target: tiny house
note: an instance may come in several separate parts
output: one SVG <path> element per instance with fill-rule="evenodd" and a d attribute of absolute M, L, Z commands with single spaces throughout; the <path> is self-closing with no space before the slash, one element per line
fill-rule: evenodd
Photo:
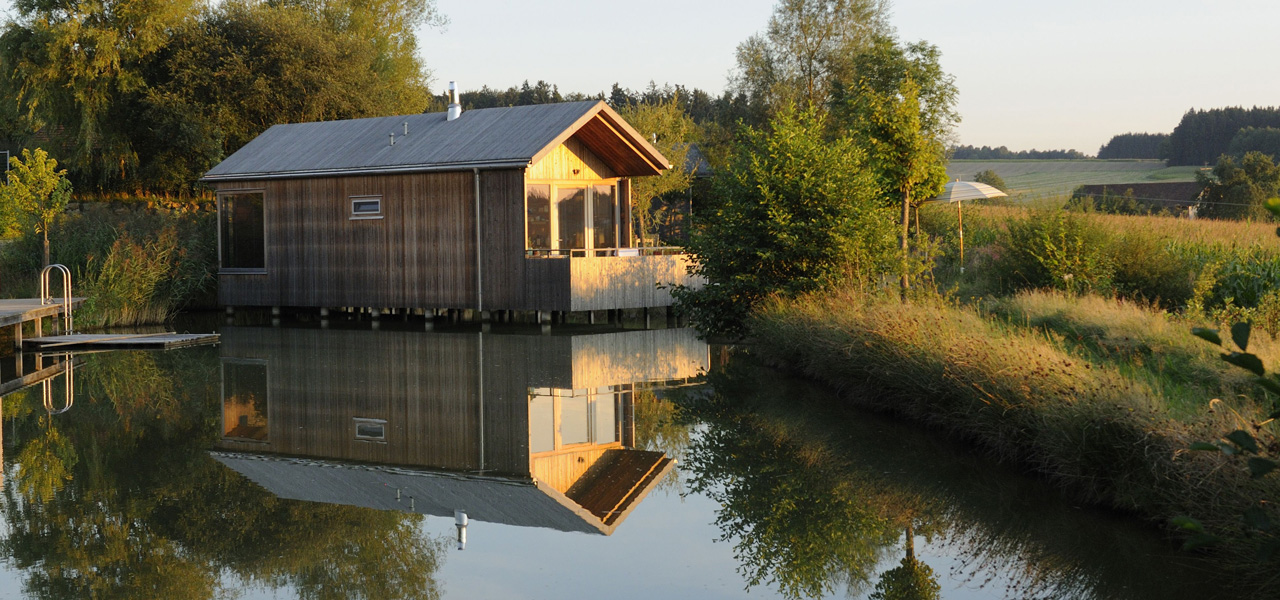
<path fill-rule="evenodd" d="M 462 111 L 452 105 L 450 112 L 274 126 L 209 171 L 202 180 L 216 190 L 219 216 L 219 301 L 226 306 L 404 308 L 567 312 L 669 306 L 672 300 L 664 285 L 690 283 L 687 257 L 675 250 L 634 247 L 631 219 L 631 178 L 656 175 L 670 167 L 666 158 L 602 101 L 589 101 Z"/>

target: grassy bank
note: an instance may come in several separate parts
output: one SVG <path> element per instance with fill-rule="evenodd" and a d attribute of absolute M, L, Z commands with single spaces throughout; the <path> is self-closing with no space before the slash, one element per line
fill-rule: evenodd
<path fill-rule="evenodd" d="M 152 201 L 85 202 L 64 216 L 50 233 L 52 262 L 68 265 L 73 275 L 73 294 L 88 298 L 76 315 L 77 329 L 87 329 L 162 323 L 184 308 L 213 306 L 216 289 L 216 247 L 214 214 L 208 206 L 191 205 L 166 208 Z M 41 267 L 40 239 L 32 233 L 6 243 L 0 251 L 0 283 L 7 297 L 35 297 L 38 293 L 38 278 Z"/>
<path fill-rule="evenodd" d="M 960 306 L 936 298 L 903 303 L 836 293 L 768 303 L 752 321 L 754 349 L 765 361 L 797 371 L 840 389 L 858 389 L 846 396 L 849 401 L 943 429 L 976 443 L 998 457 L 1041 472 L 1075 498 L 1127 510 L 1164 524 L 1177 515 L 1192 516 L 1230 539 L 1220 547 L 1233 565 L 1252 565 L 1257 547 L 1274 536 L 1244 535 L 1239 518 L 1249 507 L 1275 512 L 1264 500 L 1277 497 L 1280 485 L 1274 477 L 1255 480 L 1221 454 L 1186 452 L 1192 441 L 1210 440 L 1265 419 L 1265 413 L 1246 381 L 1224 369 L 1202 341 L 1176 333 L 1186 326 L 1164 315 L 1122 302 L 1095 298 L 1082 303 L 1049 293 L 1025 294 L 995 304 Z M 1263 338 L 1250 347 L 1272 362 L 1279 354 L 1276 343 Z M 1258 432 L 1263 444 L 1277 441 L 1265 431 Z M 1261 583 L 1266 576 L 1250 573 Z"/>

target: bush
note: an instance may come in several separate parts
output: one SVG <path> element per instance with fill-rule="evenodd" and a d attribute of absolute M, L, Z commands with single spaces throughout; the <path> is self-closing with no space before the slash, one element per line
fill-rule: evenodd
<path fill-rule="evenodd" d="M 744 322 L 756 304 L 770 295 L 792 296 L 849 282 L 869 282 L 899 260 L 890 211 L 878 203 L 878 191 L 865 164 L 865 154 L 848 139 L 825 140 L 823 119 L 812 112 L 784 111 L 773 119 L 771 132 L 744 128 L 724 168 L 718 170 L 713 185 L 718 204 L 713 213 L 701 213 L 687 249 L 696 257 L 692 272 L 707 281 L 701 289 L 679 287 L 673 291 L 679 308 L 704 332 L 737 337 L 745 332 Z"/>
<path fill-rule="evenodd" d="M 140 204 L 111 206 L 101 203 L 86 203 L 80 212 L 68 214 L 50 233 L 52 262 L 68 265 L 73 274 L 73 295 L 91 298 L 76 316 L 81 327 L 158 323 L 183 308 L 215 305 L 217 250 L 214 213 L 201 210 L 180 211 L 149 208 Z M 41 267 L 41 240 L 32 233 L 8 243 L 0 251 L 0 283 L 10 297 L 34 297 L 38 292 L 38 277 Z"/>
<path fill-rule="evenodd" d="M 1061 210 L 1037 212 L 1025 220 L 1009 221 L 1006 237 L 1002 240 L 996 270 L 1004 275 L 1006 287 L 1016 289 L 1053 288 L 1075 293 L 1090 291 L 1105 292 L 1111 290 L 1114 266 L 1106 247 L 1104 233 L 1081 218 Z"/>

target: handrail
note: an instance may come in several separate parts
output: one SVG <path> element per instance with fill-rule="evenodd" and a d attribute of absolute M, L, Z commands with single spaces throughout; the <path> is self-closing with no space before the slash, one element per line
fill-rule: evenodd
<path fill-rule="evenodd" d="M 50 378 L 41 382 L 44 407 L 50 416 L 58 415 L 67 412 L 72 408 L 74 401 L 74 355 L 67 353 L 63 361 L 65 378 L 64 403 L 63 408 L 55 409 L 53 403 L 52 382 Z"/>
<path fill-rule="evenodd" d="M 61 271 L 63 287 L 63 333 L 70 333 L 74 330 L 73 326 L 71 284 L 71 271 L 63 264 L 52 264 L 44 267 L 40 275 L 40 298 L 42 306 L 55 303 L 49 292 L 50 274 L 55 269 Z"/>

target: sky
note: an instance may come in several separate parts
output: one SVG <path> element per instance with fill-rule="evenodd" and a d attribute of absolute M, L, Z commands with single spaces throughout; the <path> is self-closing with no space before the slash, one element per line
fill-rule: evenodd
<path fill-rule="evenodd" d="M 1178 0 L 1072 0 L 1064 3 L 1027 0 L 948 1 L 944 0 L 896 0 L 890 20 L 904 41 L 926 40 L 940 48 L 943 68 L 955 77 L 962 120 L 957 129 L 958 143 L 1026 149 L 1076 149 L 1091 155 L 1113 135 L 1126 132 L 1170 132 L 1189 108 L 1280 105 L 1280 37 L 1274 30 L 1280 19 L 1280 3 L 1251 0 L 1202 1 Z M 433 91 L 442 92 L 450 79 L 464 91 L 485 85 L 501 89 L 541 79 L 559 86 L 562 92 L 606 93 L 613 83 L 639 90 L 650 82 L 679 84 L 719 94 L 725 88 L 737 44 L 766 27 L 774 0 L 650 0 L 644 3 L 577 0 L 502 1 L 490 0 L 437 0 L 437 6 L 451 21 L 446 28 L 419 31 L 420 53 L 433 75 Z"/>

